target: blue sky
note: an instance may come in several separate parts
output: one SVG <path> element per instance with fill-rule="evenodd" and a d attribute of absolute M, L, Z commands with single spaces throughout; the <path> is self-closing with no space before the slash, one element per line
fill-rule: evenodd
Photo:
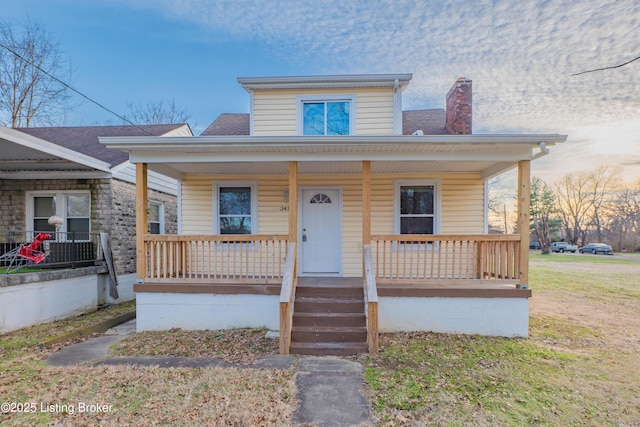
<path fill-rule="evenodd" d="M 73 86 L 117 112 L 126 114 L 127 104 L 174 99 L 179 107 L 191 113 L 193 130 L 198 133 L 223 112 L 248 112 L 248 96 L 236 82 L 236 77 L 259 76 L 360 73 L 413 73 L 414 79 L 404 94 L 404 108 L 443 108 L 445 93 L 457 77 L 466 76 L 474 82 L 474 133 L 569 133 L 569 141 L 543 160 L 534 162 L 534 173 L 547 178 L 602 164 L 623 166 L 627 178 L 640 177 L 640 61 L 618 69 L 571 77 L 572 73 L 622 63 L 640 55 L 636 32 L 640 24 L 640 2 L 630 0 L 462 1 L 392 0 L 349 1 L 147 0 L 4 0 L 0 14 L 1 19 L 20 22 L 28 15 L 44 24 L 74 66 Z M 92 105 L 85 104 L 69 118 L 68 125 L 120 124 L 120 120 Z"/>

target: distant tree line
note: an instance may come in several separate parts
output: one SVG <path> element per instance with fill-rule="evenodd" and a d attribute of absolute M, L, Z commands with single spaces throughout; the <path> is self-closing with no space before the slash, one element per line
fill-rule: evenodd
<path fill-rule="evenodd" d="M 594 170 L 569 174 L 554 181 L 546 181 L 539 177 L 534 176 L 531 181 L 531 222 L 530 226 L 531 240 L 539 242 L 543 253 L 548 253 L 552 241 L 563 241 L 581 246 L 588 243 L 605 243 L 611 245 L 615 251 L 640 251 L 640 178 L 633 182 L 625 182 L 621 177 L 619 168 L 601 167 Z M 494 227 L 502 231 L 503 213 L 494 207 L 492 211 L 494 220 Z M 496 187 L 499 194 L 504 186 L 498 181 L 493 183 Z"/>

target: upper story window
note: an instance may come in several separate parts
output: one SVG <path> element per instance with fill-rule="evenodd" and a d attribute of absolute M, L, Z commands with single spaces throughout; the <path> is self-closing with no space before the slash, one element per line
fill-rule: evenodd
<path fill-rule="evenodd" d="M 298 134 L 305 135 L 350 135 L 355 134 L 355 95 L 333 95 L 328 96 L 298 97 Z"/>

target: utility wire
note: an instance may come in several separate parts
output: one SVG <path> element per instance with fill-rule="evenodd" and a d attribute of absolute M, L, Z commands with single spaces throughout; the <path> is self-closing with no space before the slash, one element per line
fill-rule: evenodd
<path fill-rule="evenodd" d="M 98 102 L 56 77 L 40 67 L 29 60 L 25 58 L 14 50 L 0 42 L 0 47 L 4 48 L 23 61 L 36 68 L 40 71 L 72 91 L 94 104 L 108 112 L 114 115 L 125 122 L 137 128 L 148 135 L 153 136 L 153 134 L 149 132 L 140 126 L 134 123 Z"/>
<path fill-rule="evenodd" d="M 605 67 L 577 73 L 571 74 L 571 76 L 575 76 L 583 74 L 588 73 L 605 70 L 619 68 L 635 61 L 640 59 L 640 56 L 621 64 L 613 66 Z"/>

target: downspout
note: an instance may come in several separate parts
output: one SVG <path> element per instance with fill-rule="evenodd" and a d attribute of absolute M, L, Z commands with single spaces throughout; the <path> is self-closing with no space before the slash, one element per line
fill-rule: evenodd
<path fill-rule="evenodd" d="M 393 98 L 393 112 L 394 116 L 393 127 L 393 131 L 394 135 L 398 135 L 398 110 L 397 112 L 398 104 L 398 87 L 399 83 L 398 79 L 394 79 Z"/>
<path fill-rule="evenodd" d="M 251 90 L 248 90 L 250 97 L 250 136 L 254 136 L 254 93 L 253 89 L 249 89 Z"/>
<path fill-rule="evenodd" d="M 544 141 L 540 141 L 539 144 L 540 152 L 536 153 L 532 158 L 532 160 L 535 160 L 550 153 L 550 150 L 546 145 Z"/>

